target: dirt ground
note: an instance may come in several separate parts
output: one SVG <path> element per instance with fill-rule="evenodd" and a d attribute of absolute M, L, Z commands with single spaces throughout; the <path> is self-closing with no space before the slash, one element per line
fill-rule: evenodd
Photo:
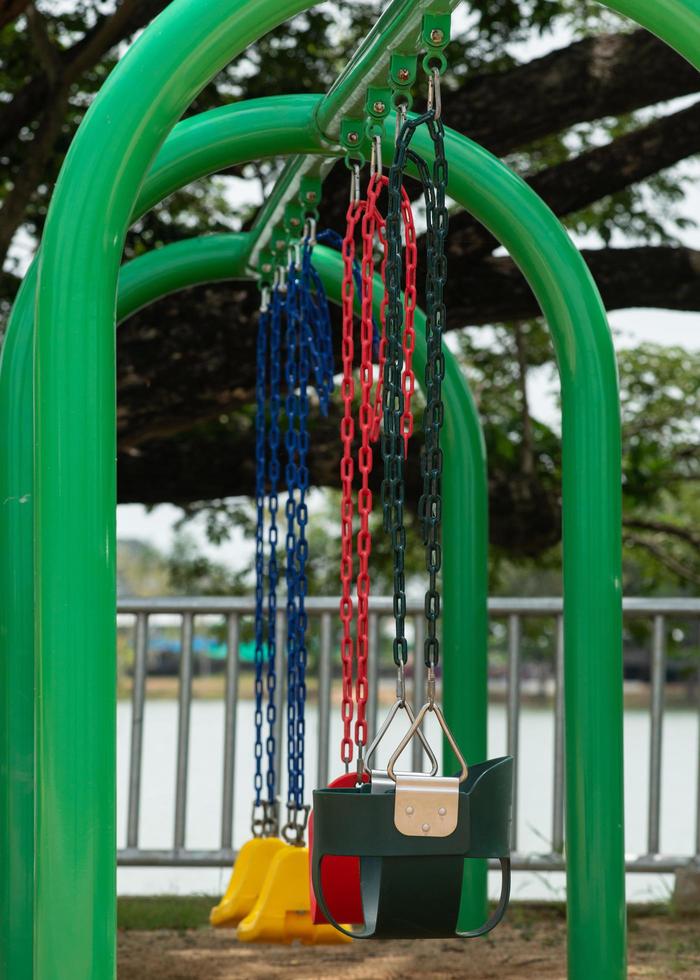
<path fill-rule="evenodd" d="M 355 942 L 346 946 L 312 948 L 297 946 L 248 945 L 236 943 L 231 932 L 206 928 L 181 930 L 120 931 L 118 980 L 277 980 L 437 980 L 457 980 L 566 980 L 565 923 L 561 911 L 540 909 L 536 913 L 514 908 L 507 919 L 491 936 L 476 941 L 434 940 L 399 942 Z M 645 914 L 631 917 L 629 978 L 700 980 L 700 919 Z"/>

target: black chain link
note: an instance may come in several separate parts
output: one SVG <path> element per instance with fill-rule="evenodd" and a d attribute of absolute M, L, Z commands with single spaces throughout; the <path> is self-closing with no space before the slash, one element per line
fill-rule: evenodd
<path fill-rule="evenodd" d="M 442 393 L 445 365 L 442 341 L 446 312 L 443 298 L 446 275 L 445 242 L 448 224 L 446 201 L 447 167 L 444 146 L 444 127 L 431 110 L 404 123 L 398 135 L 388 186 L 386 286 L 387 290 L 386 327 L 387 348 L 383 382 L 383 421 L 382 450 L 384 473 L 381 495 L 385 529 L 391 536 L 394 564 L 394 600 L 395 638 L 393 644 L 394 661 L 398 665 L 407 663 L 407 647 L 405 632 L 405 549 L 403 455 L 401 424 L 404 400 L 401 382 L 403 359 L 401 340 L 403 313 L 401 298 L 401 187 L 407 159 L 416 166 L 424 188 L 427 224 L 426 321 L 426 359 L 425 382 L 426 407 L 424 417 L 425 442 L 421 455 L 423 490 L 419 503 L 419 518 L 422 524 L 429 583 L 425 598 L 425 613 L 428 624 L 424 648 L 425 664 L 435 668 L 439 658 L 437 627 L 440 611 L 440 596 L 436 580 L 441 566 L 440 526 L 442 513 L 441 493 L 443 456 L 440 446 L 440 432 L 444 418 Z M 408 148 L 414 133 L 421 124 L 426 124 L 434 147 L 434 160 L 432 176 L 424 160 Z"/>

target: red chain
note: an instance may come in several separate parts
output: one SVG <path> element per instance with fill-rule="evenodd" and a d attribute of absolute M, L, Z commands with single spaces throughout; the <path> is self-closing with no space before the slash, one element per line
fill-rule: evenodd
<path fill-rule="evenodd" d="M 403 338 L 403 347 L 404 361 L 402 375 L 402 387 L 404 398 L 404 407 L 400 424 L 404 442 L 404 458 L 408 457 L 408 443 L 413 431 L 413 417 L 411 409 L 411 402 L 415 389 L 415 377 L 412 366 L 412 360 L 415 347 L 415 331 L 414 324 L 416 301 L 416 276 L 417 256 L 416 235 L 410 199 L 406 191 L 402 187 L 402 213 L 405 235 L 405 289 L 404 293 L 405 319 Z"/>
<path fill-rule="evenodd" d="M 352 449 L 354 430 L 352 407 L 354 392 L 353 367 L 354 346 L 353 337 L 353 309 L 354 301 L 353 264 L 355 253 L 355 228 L 364 210 L 364 202 L 351 202 L 346 213 L 346 232 L 342 249 L 344 268 L 342 291 L 342 352 L 343 376 L 341 391 L 344 404 L 344 413 L 340 430 L 343 452 L 340 469 L 341 483 L 341 593 L 340 614 L 343 630 L 341 644 L 342 672 L 342 699 L 341 716 L 343 724 L 343 735 L 341 743 L 341 760 L 347 765 L 353 758 L 353 744 L 351 736 L 351 725 L 354 707 L 353 700 L 353 643 L 351 633 L 353 610 L 351 587 L 353 572 L 352 538 L 353 508 L 352 487 L 354 468 Z"/>
<path fill-rule="evenodd" d="M 359 416 L 361 439 L 358 461 L 361 478 L 361 487 L 358 494 L 358 512 L 361 518 L 357 544 L 359 563 L 357 582 L 357 635 L 356 640 L 357 672 L 355 694 L 357 706 L 357 719 L 355 725 L 355 744 L 360 748 L 367 743 L 366 705 L 368 694 L 367 670 L 368 650 L 368 608 L 370 588 L 369 563 L 371 540 L 369 521 L 372 509 L 372 493 L 369 487 L 369 478 L 373 467 L 372 436 L 375 416 L 371 400 L 373 377 L 372 349 L 374 328 L 373 315 L 374 242 L 378 224 L 384 227 L 384 222 L 378 212 L 377 201 L 383 187 L 388 184 L 388 178 L 374 174 L 370 179 L 362 225 L 363 248 L 362 252 L 361 353 L 360 373 L 361 397 Z M 382 266 L 387 261 L 385 251 Z"/>
<path fill-rule="evenodd" d="M 402 384 L 404 395 L 404 408 L 401 419 L 401 430 L 404 440 L 404 452 L 407 457 L 408 441 L 413 431 L 413 417 L 411 409 L 411 403 L 415 388 L 415 376 L 412 365 L 412 360 L 415 347 L 415 327 L 417 249 L 415 227 L 410 198 L 402 186 L 402 214 L 406 244 L 405 255 L 405 287 L 404 291 L 405 323 L 402 341 L 404 366 L 402 372 Z M 378 440 L 382 414 L 381 392 L 386 352 L 385 324 L 388 295 L 385 289 L 380 311 L 381 329 L 381 338 L 379 356 L 379 378 L 375 395 L 372 434 L 372 441 Z M 385 283 L 385 270 L 387 255 L 384 220 L 378 217 L 378 234 L 383 247 L 383 256 L 380 269 L 382 280 Z"/>
<path fill-rule="evenodd" d="M 351 632 L 353 605 L 351 590 L 353 571 L 353 505 L 352 488 L 354 473 L 352 447 L 355 431 L 352 408 L 355 389 L 353 377 L 354 344 L 353 339 L 354 283 L 352 274 L 357 224 L 362 217 L 362 285 L 360 330 L 361 352 L 360 374 L 361 396 L 359 414 L 361 441 L 358 458 L 361 481 L 357 506 L 360 522 L 357 545 L 358 551 L 355 701 L 357 705 L 353 742 L 360 748 L 367 743 L 366 705 L 368 696 L 367 668 L 368 652 L 368 612 L 370 590 L 369 559 L 371 551 L 370 517 L 372 509 L 372 494 L 368 484 L 373 464 L 372 443 L 378 439 L 382 414 L 381 391 L 386 349 L 385 323 L 388 295 L 385 289 L 380 309 L 381 330 L 378 379 L 372 400 L 373 371 L 372 354 L 374 324 L 373 314 L 374 240 L 377 234 L 383 247 L 380 274 L 384 283 L 387 254 L 385 222 L 376 205 L 388 178 L 374 173 L 368 186 L 366 200 L 351 202 L 346 213 L 346 234 L 343 242 L 342 329 L 342 351 L 343 379 L 341 389 L 344 406 L 341 434 L 343 453 L 341 464 L 341 596 L 340 613 L 343 630 L 341 645 L 342 671 L 342 707 L 343 735 L 341 743 L 341 760 L 347 764 L 352 761 L 354 750 L 350 732 L 354 713 L 353 692 L 353 646 Z M 413 429 L 411 402 L 415 387 L 412 359 L 415 343 L 416 268 L 417 260 L 416 237 L 410 199 L 402 188 L 402 212 L 406 243 L 405 266 L 405 323 L 402 341 L 404 356 L 402 384 L 405 399 L 401 425 L 405 449 Z"/>

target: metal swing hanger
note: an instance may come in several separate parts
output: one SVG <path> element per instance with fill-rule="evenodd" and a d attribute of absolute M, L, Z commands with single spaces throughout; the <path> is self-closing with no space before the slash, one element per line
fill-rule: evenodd
<path fill-rule="evenodd" d="M 405 712 L 409 720 L 409 730 L 412 734 L 392 756 L 390 760 L 394 765 L 414 734 L 418 737 L 429 759 L 431 767 L 429 775 L 435 777 L 439 768 L 438 759 L 421 728 L 415 728 L 415 716 L 412 708 L 406 696 L 405 677 L 405 669 L 403 663 L 397 670 L 397 694 L 388 714 L 371 743 L 364 758 L 360 746 L 358 752 L 357 775 L 357 786 L 362 784 L 364 771 L 371 770 L 371 760 L 390 728 L 394 720 L 401 710 Z M 387 773 L 394 779 L 392 764 L 392 771 Z"/>
<path fill-rule="evenodd" d="M 425 703 L 414 718 L 411 726 L 402 739 L 389 760 L 387 767 L 387 774 L 394 782 L 398 782 L 402 774 L 395 772 L 395 766 L 402 753 L 414 737 L 418 737 L 433 759 L 435 758 L 422 732 L 422 724 L 428 713 L 433 713 L 437 719 L 441 729 L 456 757 L 460 766 L 460 773 L 457 779 L 460 784 L 468 778 L 469 769 L 465 759 L 448 725 L 441 708 L 435 698 L 435 676 L 433 668 L 428 668 L 426 685 L 427 689 L 427 698 Z M 437 764 L 435 769 L 430 775 L 435 776 L 437 772 Z"/>

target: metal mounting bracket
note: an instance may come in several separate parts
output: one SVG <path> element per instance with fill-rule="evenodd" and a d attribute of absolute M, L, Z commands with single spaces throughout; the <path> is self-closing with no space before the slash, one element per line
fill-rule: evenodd
<path fill-rule="evenodd" d="M 457 829 L 459 807 L 459 779 L 455 777 L 436 777 L 424 774 L 407 774 L 397 773 L 394 818 L 395 827 L 401 833 L 407 836 L 430 837 L 447 837 Z"/>

